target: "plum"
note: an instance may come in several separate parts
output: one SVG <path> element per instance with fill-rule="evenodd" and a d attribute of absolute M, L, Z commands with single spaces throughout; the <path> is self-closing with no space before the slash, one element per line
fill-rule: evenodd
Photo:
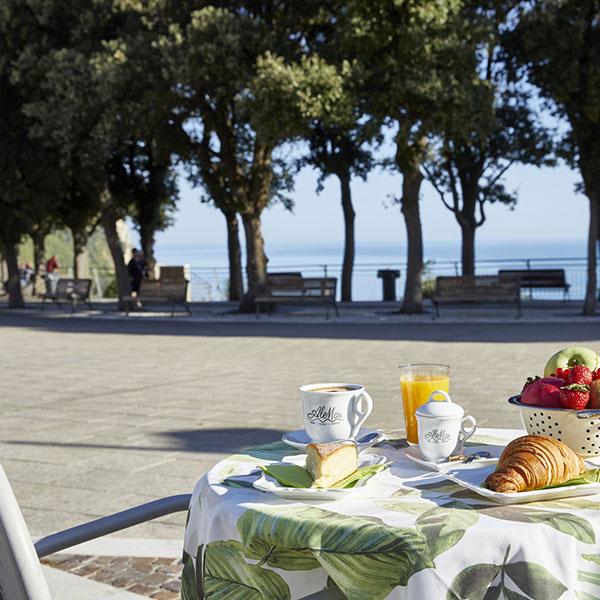
<path fill-rule="evenodd" d="M 560 399 L 560 388 L 566 384 L 565 380 L 555 377 L 548 377 L 539 379 L 525 385 L 521 397 L 521 403 L 528 405 L 550 408 L 563 408 Z"/>

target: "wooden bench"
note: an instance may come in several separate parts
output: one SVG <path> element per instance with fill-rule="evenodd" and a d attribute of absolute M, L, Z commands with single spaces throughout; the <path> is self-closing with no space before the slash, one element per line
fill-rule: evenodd
<path fill-rule="evenodd" d="M 527 269 L 525 270 L 499 270 L 499 276 L 504 277 L 508 276 L 517 277 L 519 280 L 521 289 L 526 288 L 531 290 L 535 288 L 563 289 L 563 299 L 566 300 L 568 296 L 570 285 L 566 282 L 564 269 Z"/>
<path fill-rule="evenodd" d="M 91 310 L 93 310 L 90 299 L 90 295 L 92 279 L 64 278 L 60 278 L 56 283 L 56 288 L 54 293 L 48 292 L 41 294 L 42 302 L 42 310 L 44 310 L 46 300 L 51 300 L 62 309 L 61 300 L 70 301 L 72 306 L 72 312 L 74 312 L 79 301 L 86 303 Z"/>
<path fill-rule="evenodd" d="M 329 305 L 334 308 L 336 316 L 340 315 L 335 301 L 337 278 L 303 278 L 300 273 L 278 273 L 268 275 L 266 288 L 264 292 L 255 298 L 257 320 L 259 318 L 261 306 L 266 306 L 269 315 L 274 304 L 325 304 L 327 308 L 326 315 L 329 319 Z"/>
<path fill-rule="evenodd" d="M 506 302 L 515 303 L 517 307 L 517 318 L 521 317 L 520 288 L 519 279 L 516 277 L 495 275 L 480 275 L 475 276 L 437 276 L 435 291 L 432 298 L 436 311 L 436 316 L 440 317 L 439 304 L 444 303 L 475 302 Z"/>
<path fill-rule="evenodd" d="M 129 295 L 122 298 L 126 305 L 126 315 L 128 315 L 139 302 L 144 307 L 148 304 L 153 304 L 162 305 L 169 304 L 171 308 L 171 315 L 173 318 L 175 311 L 175 305 L 182 305 L 191 317 L 192 313 L 187 298 L 187 290 L 189 282 L 186 280 L 170 281 L 165 281 L 160 280 L 142 280 L 139 294 L 135 296 Z"/>

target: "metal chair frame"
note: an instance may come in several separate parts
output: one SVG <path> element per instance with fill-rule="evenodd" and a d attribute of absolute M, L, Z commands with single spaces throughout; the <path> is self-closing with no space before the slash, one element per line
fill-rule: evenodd
<path fill-rule="evenodd" d="M 176 495 L 163 498 L 104 517 L 44 537 L 33 543 L 17 501 L 4 470 L 0 463 L 0 600 L 52 600 L 41 566 L 39 559 L 50 554 L 117 531 L 173 513 L 188 510 L 191 494 Z M 345 598 L 338 589 L 327 589 L 307 596 L 300 600 L 341 600 Z"/>

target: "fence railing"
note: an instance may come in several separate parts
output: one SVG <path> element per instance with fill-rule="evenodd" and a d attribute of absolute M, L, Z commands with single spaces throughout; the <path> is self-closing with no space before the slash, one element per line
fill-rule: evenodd
<path fill-rule="evenodd" d="M 495 274 L 501 269 L 564 269 L 566 281 L 570 286 L 569 299 L 582 300 L 585 295 L 587 283 L 587 258 L 520 258 L 516 259 L 489 259 L 476 261 L 476 274 Z M 406 263 L 355 263 L 353 271 L 353 301 L 370 301 L 381 300 L 383 296 L 382 280 L 376 276 L 380 269 L 400 270 L 400 278 L 396 280 L 396 297 L 401 298 L 404 289 L 406 273 Z M 227 299 L 229 274 L 227 267 L 191 267 L 191 276 L 192 296 L 195 301 L 206 300 L 218 301 Z M 338 278 L 338 290 L 341 277 L 341 263 L 317 264 L 285 264 L 269 263 L 269 271 L 298 271 L 308 277 L 330 276 Z M 432 280 L 441 275 L 461 275 L 461 261 L 447 260 L 427 260 L 423 277 L 425 281 Z M 562 289 L 534 289 L 523 291 L 524 295 L 536 299 L 562 299 Z"/>
<path fill-rule="evenodd" d="M 486 259 L 476 261 L 476 273 L 482 275 L 495 274 L 501 269 L 564 269 L 566 281 L 570 286 L 569 298 L 573 300 L 582 300 L 585 295 L 587 283 L 587 258 L 518 258 L 516 259 Z M 353 301 L 373 301 L 382 300 L 383 294 L 382 280 L 376 276 L 380 269 L 400 270 L 400 277 L 396 281 L 396 298 L 401 298 L 404 289 L 406 273 L 406 263 L 359 263 L 354 264 L 353 275 Z M 192 300 L 198 302 L 207 301 L 223 301 L 228 299 L 229 271 L 227 266 L 207 267 L 191 266 L 190 271 Z M 341 276 L 341 263 L 314 264 L 316 263 L 285 264 L 269 263 L 269 272 L 288 271 L 298 271 L 307 277 L 337 277 L 339 291 Z M 461 261 L 432 259 L 426 261 L 423 280 L 432 282 L 438 275 L 461 275 Z M 113 295 L 116 290 L 114 283 L 114 273 L 107 270 L 94 269 L 93 282 L 93 295 L 106 295 L 107 290 L 113 289 Z M 562 299 L 562 289 L 534 289 L 523 291 L 524 296 L 534 299 Z"/>

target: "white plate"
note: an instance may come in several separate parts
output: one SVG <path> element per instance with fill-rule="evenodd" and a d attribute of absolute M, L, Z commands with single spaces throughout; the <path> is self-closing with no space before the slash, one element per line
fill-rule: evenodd
<path fill-rule="evenodd" d="M 464 468 L 491 464 L 497 462 L 504 448 L 501 446 L 488 445 L 472 446 L 464 448 L 463 453 L 468 456 L 476 452 L 483 451 L 490 452 L 491 458 L 479 458 L 465 465 L 460 461 L 444 461 L 440 463 L 434 463 L 424 458 L 418 445 L 414 445 L 406 448 L 405 453 L 410 460 L 418 464 L 425 469 L 439 472 L 443 472 L 463 466 Z"/>
<path fill-rule="evenodd" d="M 480 486 L 487 476 L 494 471 L 495 467 L 491 464 L 474 469 L 457 469 L 443 474 L 444 477 L 482 496 L 503 504 L 512 504 L 589 495 L 600 493 L 600 483 L 594 483 L 514 493 L 504 493 L 496 492 Z"/>
<path fill-rule="evenodd" d="M 261 491 L 270 492 L 280 497 L 295 500 L 335 500 L 342 499 L 359 490 L 370 483 L 378 473 L 366 480 L 359 481 L 354 487 L 345 489 L 329 488 L 303 488 L 285 487 L 274 478 L 263 472 L 261 477 L 257 480 L 253 482 L 253 486 Z M 370 465 L 382 464 L 388 461 L 385 456 L 373 454 L 358 456 L 358 468 Z M 305 467 L 307 455 L 296 455 L 283 458 L 280 464 L 295 464 L 299 466 Z"/>
<path fill-rule="evenodd" d="M 304 429 L 283 434 L 282 441 L 291 446 L 304 450 L 308 444 L 315 442 L 309 438 Z M 372 446 L 384 440 L 385 434 L 376 430 L 368 429 L 360 429 L 357 438 L 360 438 L 365 435 L 373 433 L 378 433 L 377 437 L 369 442 L 357 445 L 357 452 L 360 454 Z"/>

